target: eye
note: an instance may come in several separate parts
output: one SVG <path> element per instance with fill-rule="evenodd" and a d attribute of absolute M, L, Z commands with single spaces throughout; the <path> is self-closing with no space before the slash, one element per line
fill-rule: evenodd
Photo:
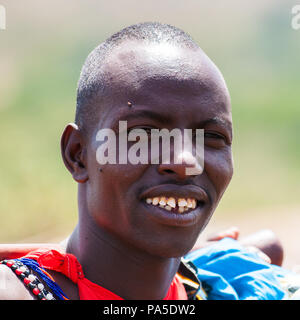
<path fill-rule="evenodd" d="M 154 128 L 148 127 L 139 127 L 141 126 L 137 127 L 128 128 L 127 133 L 128 134 L 133 130 L 137 129 L 141 129 L 145 131 L 150 138 L 151 134 L 151 130 Z"/>
<path fill-rule="evenodd" d="M 152 128 L 146 127 L 148 128 L 141 128 L 148 134 L 146 135 L 151 136 L 151 132 Z"/>
<path fill-rule="evenodd" d="M 226 137 L 219 133 L 213 132 L 208 131 L 207 133 L 205 130 L 204 137 L 204 141 L 206 146 L 214 148 L 222 148 L 222 147 L 226 146 Z"/>
<path fill-rule="evenodd" d="M 225 137 L 222 135 L 217 133 L 211 132 L 205 132 L 204 135 L 205 138 L 221 139 L 225 140 Z"/>

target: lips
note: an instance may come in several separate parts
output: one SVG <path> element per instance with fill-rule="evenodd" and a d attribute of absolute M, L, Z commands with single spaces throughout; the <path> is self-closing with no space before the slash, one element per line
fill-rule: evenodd
<path fill-rule="evenodd" d="M 141 194 L 140 199 L 148 209 L 147 212 L 157 220 L 165 224 L 179 226 L 187 226 L 196 223 L 202 214 L 204 209 L 209 201 L 206 191 L 199 187 L 194 185 L 188 185 L 180 186 L 172 184 L 166 184 L 153 187 L 148 189 Z"/>

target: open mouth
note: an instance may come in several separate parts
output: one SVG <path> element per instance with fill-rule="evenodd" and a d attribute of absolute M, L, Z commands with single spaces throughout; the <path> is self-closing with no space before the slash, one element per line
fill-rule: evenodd
<path fill-rule="evenodd" d="M 204 188 L 196 185 L 180 185 L 173 183 L 175 184 L 164 184 L 152 186 L 141 193 L 139 197 L 146 208 L 149 217 L 162 224 L 178 227 L 188 227 L 197 224 L 199 220 L 204 219 L 209 209 L 210 200 L 208 194 Z"/>
<path fill-rule="evenodd" d="M 198 207 L 203 205 L 203 201 L 198 201 L 194 198 L 193 197 L 189 198 L 184 198 L 169 197 L 162 195 L 163 196 L 158 196 L 151 198 L 149 197 L 145 199 L 145 202 L 149 205 L 153 206 L 157 206 L 165 210 L 173 213 L 182 214 L 187 213 L 191 211 L 196 209 Z"/>

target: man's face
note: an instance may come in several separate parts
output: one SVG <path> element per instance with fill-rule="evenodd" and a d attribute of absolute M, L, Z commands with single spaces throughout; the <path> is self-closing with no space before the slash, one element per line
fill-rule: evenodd
<path fill-rule="evenodd" d="M 231 142 L 232 137 L 230 103 L 228 93 L 222 77 L 213 64 L 202 52 L 160 44 L 147 45 L 134 42 L 126 42 L 112 52 L 105 65 L 104 73 L 109 81 L 105 97 L 100 106 L 97 125 L 87 140 L 87 167 L 89 179 L 86 183 L 87 201 L 89 212 L 98 225 L 116 236 L 123 241 L 151 254 L 163 257 L 179 257 L 187 253 L 193 246 L 198 236 L 208 222 L 216 207 L 232 176 L 232 165 Z M 96 151 L 100 144 L 96 140 L 97 131 L 104 128 L 114 129 L 118 140 L 119 120 L 127 121 L 128 129 L 179 129 L 204 129 L 204 170 L 202 174 L 193 176 L 185 174 L 186 164 L 147 164 L 104 164 L 100 173 L 99 164 L 96 159 Z M 190 199 L 197 206 L 181 213 L 167 210 L 152 203 L 146 203 L 165 196 L 167 198 L 174 198 L 178 205 L 178 199 Z M 174 150 L 171 143 L 171 155 Z M 133 104 L 130 108 L 128 101 Z"/>

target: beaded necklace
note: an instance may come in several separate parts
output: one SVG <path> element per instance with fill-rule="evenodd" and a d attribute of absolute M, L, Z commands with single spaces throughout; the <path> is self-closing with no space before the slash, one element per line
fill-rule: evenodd
<path fill-rule="evenodd" d="M 39 266 L 38 262 L 32 259 L 24 258 L 9 260 L 4 260 L 0 262 L 10 268 L 17 276 L 18 278 L 22 280 L 25 286 L 36 296 L 38 300 L 69 300 L 69 298 L 64 294 L 62 290 L 55 282 L 52 276 L 43 268 Z M 32 273 L 33 270 L 43 281 L 51 291 L 47 290 L 44 285 L 37 276 Z"/>

